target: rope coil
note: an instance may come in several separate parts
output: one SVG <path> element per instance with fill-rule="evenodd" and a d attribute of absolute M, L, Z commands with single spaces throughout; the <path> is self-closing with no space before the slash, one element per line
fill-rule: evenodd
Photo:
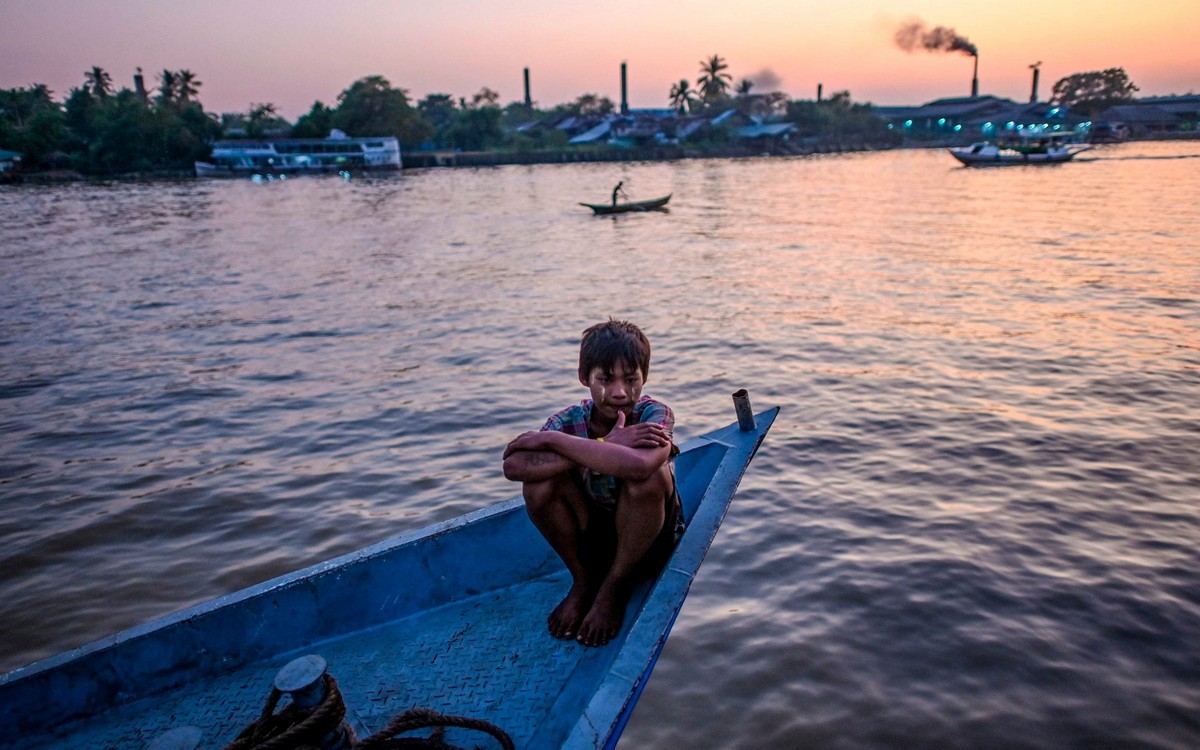
<path fill-rule="evenodd" d="M 396 717 L 382 730 L 366 738 L 354 746 L 354 750 L 390 750 L 409 747 L 432 748 L 439 750 L 460 750 L 455 746 L 445 743 L 442 738 L 446 727 L 455 727 L 473 730 L 489 734 L 498 741 L 504 750 L 515 750 L 511 738 L 497 726 L 484 720 L 442 714 L 427 708 L 412 708 Z M 395 738 L 396 734 L 435 726 L 435 731 L 427 738 Z"/>
<path fill-rule="evenodd" d="M 324 700 L 309 709 L 298 709 L 290 704 L 276 714 L 275 710 L 284 693 L 273 687 L 258 719 L 247 726 L 224 750 L 298 750 L 303 747 L 319 750 L 321 742 L 332 733 L 338 730 L 345 716 L 346 707 L 336 681 L 330 674 L 323 675 L 325 691 Z"/>
<path fill-rule="evenodd" d="M 480 719 L 448 715 L 426 708 L 412 708 L 392 719 L 382 730 L 359 741 L 348 725 L 344 725 L 346 706 L 334 678 L 327 673 L 323 677 L 326 696 L 312 708 L 298 709 L 291 704 L 276 712 L 277 706 L 285 693 L 273 687 L 258 719 L 246 726 L 224 750 L 321 750 L 322 744 L 341 728 L 345 732 L 348 750 L 398 750 L 402 748 L 427 748 L 431 750 L 466 750 L 445 742 L 444 737 L 446 727 L 454 727 L 486 733 L 496 739 L 504 750 L 514 750 L 514 745 L 509 735 L 493 723 Z M 395 735 L 427 728 L 435 729 L 428 737 L 399 737 Z"/>

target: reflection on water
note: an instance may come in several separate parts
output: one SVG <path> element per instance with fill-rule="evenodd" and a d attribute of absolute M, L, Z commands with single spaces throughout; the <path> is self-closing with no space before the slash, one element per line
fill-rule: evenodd
<path fill-rule="evenodd" d="M 630 747 L 1193 747 L 1200 743 L 1200 622 L 1197 398 L 1200 393 L 1197 143 L 1106 146 L 1061 167 L 969 170 L 938 150 L 778 159 L 428 170 L 381 178 L 0 187 L 0 668 L 8 669 L 269 577 L 514 495 L 498 468 L 503 444 L 581 394 L 573 374 L 579 331 L 611 313 L 640 323 L 656 352 L 647 391 L 676 408 L 682 440 L 733 419 L 728 393 L 746 386 L 756 405 L 785 407 L 726 519 L 624 739 Z M 633 199 L 673 193 L 671 213 L 594 217 L 576 202 L 601 200 L 619 179 Z"/>

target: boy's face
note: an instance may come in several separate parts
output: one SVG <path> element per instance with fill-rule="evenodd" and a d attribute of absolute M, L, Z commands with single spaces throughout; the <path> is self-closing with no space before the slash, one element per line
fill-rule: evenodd
<path fill-rule="evenodd" d="M 600 366 L 594 367 L 589 374 L 580 373 L 580 382 L 589 388 L 594 405 L 594 411 L 606 420 L 615 420 L 620 410 L 628 416 L 641 396 L 644 383 L 644 378 L 640 369 L 636 367 L 628 367 L 623 363 L 617 362 L 609 374 Z"/>

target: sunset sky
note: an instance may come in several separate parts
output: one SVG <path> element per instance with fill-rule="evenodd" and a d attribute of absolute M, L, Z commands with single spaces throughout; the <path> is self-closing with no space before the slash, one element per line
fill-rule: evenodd
<path fill-rule="evenodd" d="M 895 31 L 909 19 L 951 28 L 979 48 L 980 92 L 1027 101 L 1031 84 L 1030 64 L 1042 62 L 1039 95 L 1046 100 L 1056 80 L 1074 73 L 1123 66 L 1143 96 L 1200 92 L 1200 56 L 1194 49 L 1200 14 L 1198 0 L 1160 0 L 1137 3 L 1118 0 L 1007 0 L 997 3 L 965 3 L 960 0 L 870 0 L 847 4 L 813 0 L 690 1 L 458 0 L 401 3 L 396 0 L 173 0 L 2 0 L 3 41 L 0 45 L 0 89 L 46 83 L 61 101 L 93 65 L 107 69 L 117 87 L 131 87 L 136 67 L 143 67 L 150 88 L 161 69 L 188 69 L 199 75 L 201 104 L 212 112 L 246 111 L 254 103 L 272 102 L 292 121 L 318 100 L 333 106 L 339 93 L 360 77 L 379 74 L 417 99 L 434 92 L 469 97 L 484 85 L 498 91 L 503 104 L 523 98 L 523 68 L 530 68 L 533 100 L 544 108 L 572 100 L 586 92 L 620 99 L 620 63 L 628 64 L 629 104 L 635 108 L 666 107 L 670 86 L 684 77 L 695 83 L 701 59 L 721 54 L 735 79 L 752 78 L 799 99 L 814 99 L 819 83 L 827 94 L 848 89 L 855 101 L 885 105 L 918 104 L 940 97 L 969 95 L 973 60 L 962 53 L 903 52 L 894 41 Z"/>

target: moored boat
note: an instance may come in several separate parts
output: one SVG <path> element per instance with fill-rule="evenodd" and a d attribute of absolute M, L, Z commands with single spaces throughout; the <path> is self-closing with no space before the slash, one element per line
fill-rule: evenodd
<path fill-rule="evenodd" d="M 250 174 L 289 174 L 311 172 L 335 172 L 357 169 L 380 170 L 401 169 L 402 163 L 398 140 L 393 137 L 350 138 L 340 131 L 333 130 L 328 138 L 320 139 L 254 139 L 217 141 L 213 145 L 211 162 L 195 162 L 196 175 L 202 177 L 239 176 Z"/>
<path fill-rule="evenodd" d="M 191 608 L 0 677 L 0 748 L 225 748 L 248 724 L 267 716 L 284 683 L 294 680 L 294 664 L 326 666 L 346 709 L 342 723 L 350 737 L 378 736 L 414 707 L 488 723 L 502 731 L 518 747 L 530 749 L 614 747 L 621 734 L 746 469 L 778 413 L 778 406 L 754 416 L 738 393 L 739 421 L 686 442 L 676 461 L 676 475 L 687 527 L 661 575 L 634 591 L 620 634 L 605 647 L 589 648 L 549 636 L 544 617 L 571 584 L 569 574 L 529 520 L 519 497 Z M 454 726 L 444 734 L 448 744 L 478 743 L 480 735 Z M 298 690 L 289 705 L 302 705 Z"/>
<path fill-rule="evenodd" d="M 580 203 L 580 205 L 590 208 L 597 215 L 602 215 L 631 212 L 641 212 L 655 210 L 664 210 L 671 197 L 671 193 L 666 196 L 648 200 L 632 202 L 601 204 Z"/>
<path fill-rule="evenodd" d="M 1044 133 L 1024 136 L 1016 143 L 984 141 L 965 147 L 949 149 L 950 153 L 966 166 L 999 166 L 1059 164 L 1069 161 L 1090 146 L 1073 144 L 1074 133 Z"/>

